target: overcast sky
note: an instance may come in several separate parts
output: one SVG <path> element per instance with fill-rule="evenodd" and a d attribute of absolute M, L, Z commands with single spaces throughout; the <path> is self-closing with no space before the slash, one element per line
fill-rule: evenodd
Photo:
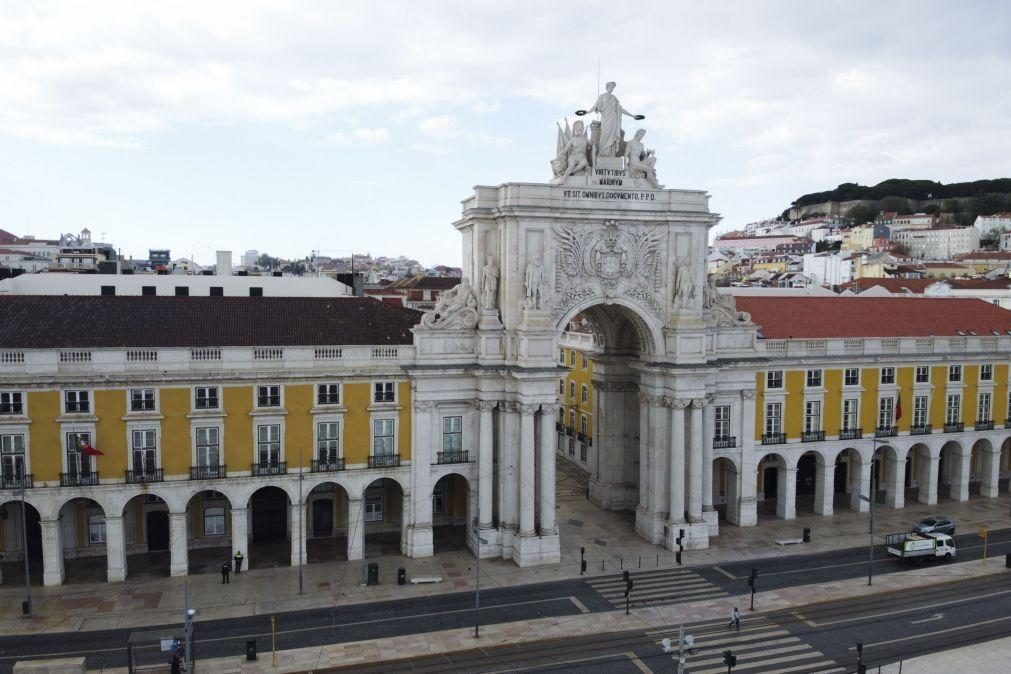
<path fill-rule="evenodd" d="M 852 181 L 868 185 L 893 176 L 957 181 L 1011 176 L 1011 10 L 1006 2 L 572 2 L 255 2 L 31 2 L 0 0 L 0 228 L 47 238 L 87 227 L 131 256 L 145 257 L 150 246 L 211 263 L 214 249 L 257 250 L 284 257 L 355 252 L 412 256 L 427 264 L 460 262 L 460 241 L 451 224 L 474 185 L 549 179 L 557 121 L 593 104 L 599 81 L 615 80 L 623 107 L 646 116 L 647 146 L 657 149 L 659 178 L 667 187 L 707 189 L 723 230 L 779 213 L 794 197 Z"/>

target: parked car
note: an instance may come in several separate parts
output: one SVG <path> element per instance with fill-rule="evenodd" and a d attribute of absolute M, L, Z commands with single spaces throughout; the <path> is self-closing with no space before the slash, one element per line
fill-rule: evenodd
<path fill-rule="evenodd" d="M 922 534 L 939 533 L 946 534 L 953 537 L 955 530 L 955 525 L 953 521 L 946 517 L 934 515 L 926 518 L 919 522 L 914 528 L 914 533 Z"/>

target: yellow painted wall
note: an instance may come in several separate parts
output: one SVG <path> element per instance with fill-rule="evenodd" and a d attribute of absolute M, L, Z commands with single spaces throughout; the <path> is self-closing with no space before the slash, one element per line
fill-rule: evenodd
<path fill-rule="evenodd" d="M 861 368 L 861 384 L 864 390 L 862 394 L 860 406 L 860 417 L 861 427 L 864 433 L 873 435 L 877 424 L 878 406 L 878 390 L 880 379 L 880 370 L 876 368 Z"/>
<path fill-rule="evenodd" d="M 826 390 L 823 407 L 823 429 L 827 435 L 837 435 L 841 427 L 841 418 L 843 374 L 843 370 L 833 369 L 823 371 L 823 382 Z"/>
<path fill-rule="evenodd" d="M 370 417 L 368 410 L 371 398 L 371 382 L 354 382 L 343 385 L 344 401 L 348 412 L 345 416 L 344 441 L 344 455 L 346 464 L 355 464 L 366 463 L 371 452 L 371 440 Z M 355 413 L 360 409 L 364 413 Z"/>
<path fill-rule="evenodd" d="M 61 411 L 61 399 L 59 391 L 29 391 L 28 396 L 28 411 L 32 420 L 29 445 L 31 469 L 35 483 L 44 481 L 58 483 L 60 474 L 63 470 L 60 431 L 60 424 L 55 421 Z"/>
<path fill-rule="evenodd" d="M 565 425 L 569 425 L 569 413 L 571 409 L 576 412 L 574 429 L 580 432 L 581 424 L 581 418 L 584 414 L 587 419 L 587 434 L 592 438 L 593 430 L 593 388 L 591 383 L 593 371 L 593 361 L 588 356 L 586 368 L 583 367 L 583 352 L 577 349 L 563 348 L 567 371 L 564 376 L 565 394 L 558 399 L 564 410 Z M 587 402 L 582 402 L 582 386 L 587 386 Z M 570 398 L 569 393 L 571 383 L 575 383 L 575 398 Z M 569 365 L 572 352 L 576 354 L 576 359 L 574 367 Z"/>
<path fill-rule="evenodd" d="M 931 369 L 931 381 L 934 386 L 930 403 L 929 418 L 929 422 L 934 429 L 942 429 L 945 422 L 946 399 L 947 391 L 946 392 L 948 370 L 946 366 L 933 366 Z"/>
<path fill-rule="evenodd" d="M 755 440 L 760 442 L 764 431 L 765 412 L 764 389 L 766 381 L 766 374 L 763 370 L 756 373 L 756 404 L 755 408 L 756 412 L 755 427 Z"/>
<path fill-rule="evenodd" d="M 253 399 L 250 386 L 222 387 L 222 408 L 227 414 L 224 420 L 224 462 L 229 471 L 248 471 L 254 460 L 255 448 L 252 427 L 252 418 L 249 413 L 252 409 Z"/>
<path fill-rule="evenodd" d="M 399 426 L 397 442 L 401 460 L 410 460 L 412 453 L 412 413 L 413 405 L 412 400 L 411 385 L 409 381 L 397 382 L 397 397 L 401 410 L 399 417 Z M 358 413 L 358 409 L 349 413 Z"/>
<path fill-rule="evenodd" d="M 191 403 L 190 388 L 164 388 L 159 391 L 161 411 L 164 417 L 161 423 L 161 458 L 164 476 L 173 476 L 188 475 L 192 456 L 192 445 L 190 429 L 190 421 L 187 417 Z"/>
<path fill-rule="evenodd" d="M 962 392 L 962 420 L 966 427 L 974 426 L 976 421 L 976 417 L 978 401 L 978 389 L 979 365 L 964 365 L 962 375 L 965 386 Z"/>
<path fill-rule="evenodd" d="M 96 457 L 95 463 L 101 479 L 110 479 L 123 480 L 129 464 L 129 448 L 125 423 L 121 418 L 126 414 L 127 404 L 127 393 L 122 389 L 94 391 L 94 411 L 99 421 L 95 424 L 96 436 L 93 441 L 94 447 L 103 452 L 103 456 Z"/>
<path fill-rule="evenodd" d="M 995 381 L 993 405 L 993 418 L 997 424 L 1003 424 L 1007 422 L 1008 370 L 1008 365 L 1004 364 L 994 364 L 994 377 Z"/>
<path fill-rule="evenodd" d="M 289 471 L 297 472 L 301 454 L 302 466 L 308 470 L 311 466 L 311 461 L 314 454 L 313 440 L 314 436 L 313 422 L 310 412 L 314 399 L 314 386 L 309 384 L 303 385 L 284 385 L 284 406 L 288 413 L 285 419 L 285 457 Z"/>
<path fill-rule="evenodd" d="M 915 371 L 913 367 L 900 367 L 896 369 L 896 380 L 899 386 L 899 401 L 902 407 L 902 417 L 897 420 L 897 426 L 900 432 L 908 432 L 912 426 L 913 408 L 913 392 L 914 373 Z"/>
<path fill-rule="evenodd" d="M 787 371 L 784 374 L 785 385 L 787 394 L 784 406 L 783 428 L 788 439 L 795 438 L 800 438 L 803 429 L 804 413 L 804 398 L 805 370 Z M 763 411 L 763 423 L 764 421 L 764 409 Z"/>

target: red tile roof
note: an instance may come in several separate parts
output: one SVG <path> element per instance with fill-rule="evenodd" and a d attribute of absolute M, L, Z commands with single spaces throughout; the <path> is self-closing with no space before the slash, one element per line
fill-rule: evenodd
<path fill-rule="evenodd" d="M 922 293 L 926 287 L 938 282 L 940 279 L 910 278 L 862 278 L 856 280 L 855 284 L 858 291 L 863 291 L 876 286 L 882 287 L 893 293 L 901 293 L 907 290 L 914 293 Z"/>
<path fill-rule="evenodd" d="M 0 295 L 0 348 L 114 348 L 131 347 L 176 348 L 222 346 L 284 346 L 413 344 L 411 330 L 420 320 L 421 312 L 392 306 L 370 298 L 259 297 L 63 296 Z"/>
<path fill-rule="evenodd" d="M 955 260 L 1011 260 L 1011 251 L 976 251 L 955 256 Z"/>
<path fill-rule="evenodd" d="M 807 338 L 906 337 L 927 336 L 959 336 L 959 330 L 964 334 L 992 335 L 992 330 L 1002 334 L 1011 329 L 1011 312 L 979 299 L 881 297 L 772 297 L 742 296 L 736 298 L 738 310 L 750 313 L 754 322 L 760 326 L 761 335 L 768 339 Z"/>

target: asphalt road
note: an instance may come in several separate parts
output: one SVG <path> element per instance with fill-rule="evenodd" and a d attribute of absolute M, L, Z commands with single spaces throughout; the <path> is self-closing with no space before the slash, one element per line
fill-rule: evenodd
<path fill-rule="evenodd" d="M 755 560 L 725 565 L 631 572 L 635 585 L 631 598 L 633 605 L 671 604 L 729 595 L 745 595 L 748 591 L 746 580 L 752 566 L 760 571 L 758 591 L 865 576 L 867 572 L 867 548 Z M 396 636 L 474 626 L 473 593 L 465 592 L 419 598 L 283 613 L 277 615 L 277 650 Z M 611 610 L 624 606 L 623 586 L 620 575 L 482 590 L 480 620 L 484 624 Z M 0 638 L 0 673 L 9 672 L 18 659 L 86 655 L 89 668 L 126 665 L 126 641 L 133 630 L 126 629 Z M 247 639 L 256 639 L 259 652 L 269 654 L 271 635 L 270 615 L 196 622 L 195 651 L 198 658 L 243 655 Z M 982 557 L 982 541 L 977 535 L 958 536 L 958 561 L 966 561 Z M 994 556 L 1011 553 L 1011 528 L 990 533 L 989 555 Z M 911 567 L 884 557 L 884 547 L 879 545 L 876 550 L 875 574 L 900 572 Z M 620 671 L 622 655 L 601 665 L 608 671 Z M 140 654 L 154 663 L 166 659 L 152 648 Z M 587 643 L 600 645 L 601 638 L 593 635 Z M 623 664 L 636 668 L 637 664 L 629 660 Z M 643 657 L 655 657 L 655 653 L 645 653 Z"/>

